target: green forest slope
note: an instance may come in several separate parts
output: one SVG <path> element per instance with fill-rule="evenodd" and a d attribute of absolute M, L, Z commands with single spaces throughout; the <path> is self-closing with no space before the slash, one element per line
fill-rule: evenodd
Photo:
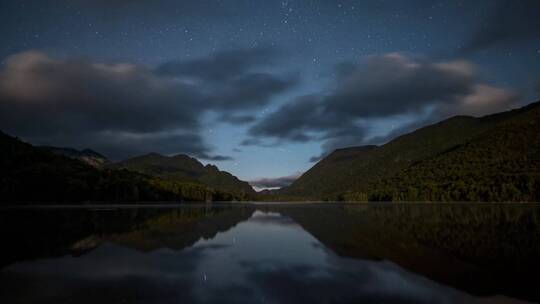
<path fill-rule="evenodd" d="M 0 132 L 0 201 L 5 204 L 22 203 L 69 203 L 89 201 L 95 202 L 178 201 L 194 201 L 227 200 L 236 199 L 233 195 L 219 191 L 199 183 L 172 181 L 126 170 L 97 169 L 82 161 L 53 153 L 41 148 L 34 147 L 15 138 Z"/>
<path fill-rule="evenodd" d="M 370 146 L 337 150 L 321 161 L 291 185 L 281 191 L 282 195 L 303 197 L 308 196 L 314 199 L 363 201 L 368 200 L 450 200 L 523 201 L 537 200 L 538 151 L 540 126 L 537 122 L 540 110 L 540 103 L 534 103 L 524 108 L 478 118 L 463 116 L 457 116 L 399 137 L 384 145 L 377 147 Z"/>
<path fill-rule="evenodd" d="M 222 191 L 231 193 L 239 197 L 246 199 L 255 195 L 253 188 L 246 182 L 240 180 L 228 172 L 220 171 L 216 166 L 210 165 L 204 165 L 194 158 L 181 154 L 170 157 L 154 153 L 148 154 L 132 158 L 116 163 L 110 165 L 109 167 L 118 169 L 122 168 L 165 179 L 184 182 L 200 183 Z"/>

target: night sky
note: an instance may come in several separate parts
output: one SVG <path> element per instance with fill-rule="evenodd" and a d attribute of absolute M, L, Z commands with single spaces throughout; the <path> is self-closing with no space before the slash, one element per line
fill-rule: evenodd
<path fill-rule="evenodd" d="M 2 0 L 0 6 L 0 130 L 34 144 L 93 149 L 115 160 L 150 152 L 168 154 L 187 153 L 206 163 L 212 163 L 261 188 L 283 186 L 332 150 L 342 147 L 383 143 L 403 133 L 457 114 L 478 116 L 509 109 L 540 99 L 540 0 L 483 1 L 394 1 L 388 0 L 344 1 L 200 0 L 195 1 L 95 0 L 18 1 Z"/>

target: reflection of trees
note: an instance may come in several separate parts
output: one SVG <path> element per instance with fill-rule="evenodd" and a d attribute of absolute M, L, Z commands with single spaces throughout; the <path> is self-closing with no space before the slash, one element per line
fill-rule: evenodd
<path fill-rule="evenodd" d="M 181 249 L 194 243 L 201 238 L 210 238 L 221 231 L 225 231 L 249 217 L 253 211 L 250 207 L 224 205 L 219 207 L 212 208 L 208 206 L 184 206 L 178 209 L 172 208 L 159 209 L 155 208 L 135 208 L 108 210 L 74 209 L 19 209 L 5 210 L 0 213 L 0 236 L 3 242 L 0 266 L 23 260 L 60 256 L 68 254 L 79 255 L 95 248 L 106 241 L 113 242 L 136 249 L 146 251 L 165 247 L 173 249 Z"/>
<path fill-rule="evenodd" d="M 215 237 L 217 233 L 227 231 L 240 222 L 248 219 L 254 211 L 251 207 L 240 207 L 218 208 L 212 208 L 208 209 L 200 208 L 186 208 L 176 209 L 158 216 L 149 219 L 142 224 L 129 231 L 121 233 L 115 233 L 103 236 L 104 240 L 123 245 L 124 246 L 144 251 L 150 251 L 162 248 L 167 248 L 176 250 L 180 250 L 193 244 L 201 238 L 208 239 Z"/>
<path fill-rule="evenodd" d="M 538 300 L 540 296 L 535 286 L 535 280 L 531 280 L 540 268 L 540 209 L 536 207 L 491 205 L 442 205 L 395 204 L 391 205 L 372 205 L 310 208 L 302 207 L 281 207 L 280 212 L 291 217 L 316 238 L 339 255 L 358 258 L 381 259 L 392 261 L 407 269 L 426 276 L 434 280 L 477 294 L 488 294 L 505 291 L 515 296 L 527 297 Z"/>
<path fill-rule="evenodd" d="M 327 247 L 342 256 L 366 259 L 389 260 L 408 270 L 425 276 L 433 280 L 479 295 L 498 293 L 540 301 L 540 296 L 534 278 L 540 265 L 540 208 L 529 205 L 518 206 L 502 205 L 407 204 L 357 205 L 318 204 L 314 205 L 291 205 L 257 206 L 258 210 L 276 212 L 291 218 Z M 217 207 L 209 205 L 185 206 L 178 208 L 119 209 L 115 210 L 61 209 L 57 210 L 37 209 L 25 209 L 5 210 L 0 213 L 0 235 L 3 241 L 1 266 L 21 260 L 60 256 L 68 254 L 79 255 L 108 242 L 146 252 L 162 248 L 178 250 L 188 247 L 201 238 L 212 238 L 219 232 L 228 230 L 236 224 L 249 218 L 256 207 L 241 205 L 221 205 Z"/>

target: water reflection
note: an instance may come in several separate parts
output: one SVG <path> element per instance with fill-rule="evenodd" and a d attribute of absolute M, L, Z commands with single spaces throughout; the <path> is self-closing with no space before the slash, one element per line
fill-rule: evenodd
<path fill-rule="evenodd" d="M 172 209 L 125 209 L 109 211 L 83 210 L 21 210 L 11 211 L 10 251 L 0 272 L 0 302 L 5 303 L 296 303 L 302 302 L 323 303 L 456 303 L 488 301 L 511 301 L 507 297 L 493 296 L 505 290 L 492 290 L 479 297 L 446 285 L 457 286 L 433 275 L 448 267 L 437 267 L 439 262 L 450 263 L 456 272 L 477 275 L 478 267 L 445 251 L 413 240 L 403 228 L 383 221 L 387 212 L 407 212 L 361 207 L 317 207 L 248 206 L 225 206 L 210 208 L 197 206 Z M 65 240 L 44 239 L 33 246 L 27 241 L 47 237 L 52 238 L 60 231 L 67 228 Z M 56 221 L 48 220 L 49 226 L 38 229 L 37 220 L 56 216 Z M 41 252 L 23 255 L 21 249 L 40 248 Z M 25 221 L 21 226 L 20 219 L 32 217 L 34 222 Z M 389 233 L 399 227 L 399 234 Z M 1 221 L 5 235 L 6 222 Z M 72 221 L 67 225 L 59 219 Z M 413 264 L 424 264 L 422 269 Z M 440 268 L 430 272 L 431 267 Z"/>
<path fill-rule="evenodd" d="M 411 271 L 428 277 L 436 281 L 478 295 L 490 295 L 496 293 L 502 293 L 536 301 L 540 301 L 540 293 L 534 280 L 540 268 L 540 209 L 537 205 L 447 204 L 426 205 L 422 204 L 391 204 L 358 206 L 344 205 L 340 207 L 314 208 L 292 208 L 282 207 L 280 212 L 287 214 L 328 247 L 342 256 L 372 259 L 390 260 Z"/>

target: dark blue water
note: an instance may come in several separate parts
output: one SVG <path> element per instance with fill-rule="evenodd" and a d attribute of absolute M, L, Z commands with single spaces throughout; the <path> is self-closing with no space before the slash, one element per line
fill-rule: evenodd
<path fill-rule="evenodd" d="M 4 237 L 12 229 L 5 245 L 16 247 L 4 251 L 3 266 L 0 270 L 0 303 L 449 303 L 516 302 L 534 299 L 534 292 L 520 295 L 521 290 L 507 290 L 496 279 L 492 284 L 477 282 L 480 287 L 469 286 L 465 277 L 472 275 L 481 280 L 485 274 L 472 258 L 456 257 L 446 250 L 401 236 L 389 235 L 391 229 L 364 207 L 279 207 L 265 206 L 223 207 L 193 207 L 150 209 L 139 208 L 98 210 L 30 210 L 4 211 L 4 216 L 10 215 L 10 225 L 4 224 Z M 397 244 L 385 246 L 384 237 Z M 354 229 L 349 235 L 339 229 Z M 340 234 L 328 240 L 326 234 Z M 459 268 L 445 271 L 446 266 Z"/>

